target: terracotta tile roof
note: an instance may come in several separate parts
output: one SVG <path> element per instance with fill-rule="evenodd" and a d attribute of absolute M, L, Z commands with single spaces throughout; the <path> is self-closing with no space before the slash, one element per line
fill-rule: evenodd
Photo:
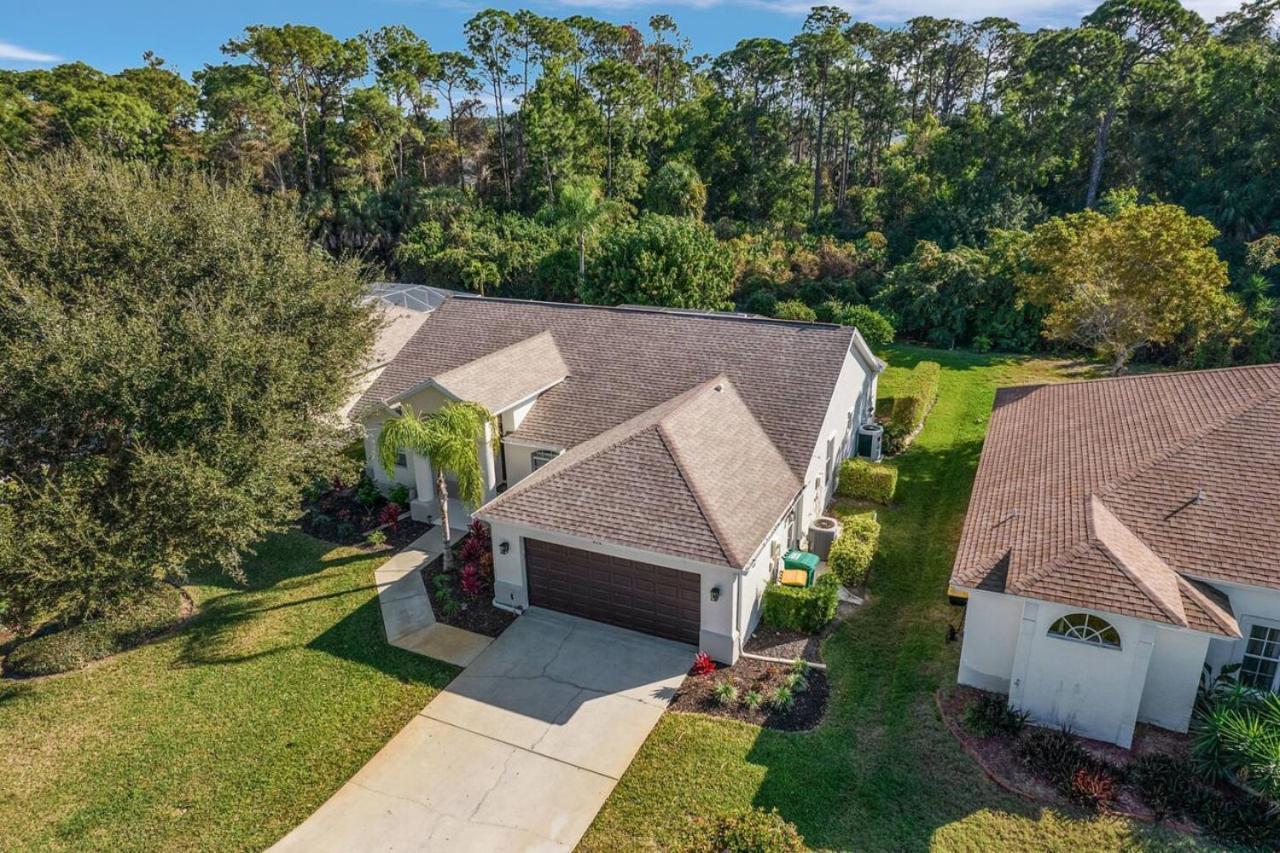
<path fill-rule="evenodd" d="M 718 376 L 570 449 L 481 508 L 478 513 L 488 520 L 503 520 L 743 569 L 789 506 L 802 485 L 727 376 Z"/>
<path fill-rule="evenodd" d="M 1239 632 L 1225 599 L 1203 581 L 1218 580 L 1280 589 L 1280 364 L 1186 373 L 1135 376 L 1089 382 L 1000 389 L 997 396 L 952 576 L 954 586 L 998 591 L 1089 607 L 1236 637 Z"/>
<path fill-rule="evenodd" d="M 568 305 L 452 295 L 439 306 L 364 395 L 356 409 L 357 418 L 427 380 L 545 332 L 549 333 L 568 370 L 568 377 L 540 397 L 513 438 L 570 448 L 720 374 L 726 375 L 795 474 L 802 477 L 813 451 L 845 355 L 856 342 L 851 328 L 820 324 L 789 323 L 735 315 L 713 315 L 672 311 Z"/>
<path fill-rule="evenodd" d="M 500 412 L 564 380 L 570 374 L 551 334 L 545 331 L 451 369 L 431 376 L 427 381 L 396 394 L 389 402 L 407 398 L 426 384 L 433 384 L 457 399 L 480 403 L 492 412 Z"/>

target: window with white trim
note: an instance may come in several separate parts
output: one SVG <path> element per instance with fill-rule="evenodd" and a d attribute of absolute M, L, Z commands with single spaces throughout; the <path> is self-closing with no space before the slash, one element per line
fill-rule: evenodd
<path fill-rule="evenodd" d="M 1242 685 L 1256 689 L 1270 691 L 1275 689 L 1277 672 L 1280 671 L 1280 628 L 1266 625 L 1254 624 L 1251 629 L 1243 656 L 1239 673 L 1239 680 Z"/>
<path fill-rule="evenodd" d="M 544 449 L 532 451 L 530 456 L 531 462 L 531 470 L 536 470 L 555 459 L 559 455 L 557 451 Z"/>
<path fill-rule="evenodd" d="M 1117 630 L 1107 621 L 1094 615 L 1082 613 L 1074 613 L 1059 618 L 1050 627 L 1048 632 L 1050 636 L 1091 644 L 1101 647 L 1119 650 L 1121 646 L 1120 637 Z"/>

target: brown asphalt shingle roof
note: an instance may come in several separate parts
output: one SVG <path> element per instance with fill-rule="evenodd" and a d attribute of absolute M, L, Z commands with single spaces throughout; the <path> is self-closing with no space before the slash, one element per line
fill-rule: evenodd
<path fill-rule="evenodd" d="M 852 328 L 645 309 L 595 307 L 451 296 L 440 306 L 363 397 L 356 411 L 359 418 L 431 380 L 445 387 L 462 386 L 494 398 L 511 396 L 509 386 L 550 388 L 543 392 L 511 438 L 567 448 L 566 452 L 480 509 L 483 516 L 738 568 L 747 563 L 799 491 L 847 353 L 855 342 Z M 514 375 L 525 369 L 538 373 L 536 380 Z M 499 366 L 503 377 L 486 379 Z M 503 389 L 489 393 L 489 381 Z"/>
<path fill-rule="evenodd" d="M 490 353 L 475 360 L 430 377 L 431 382 L 457 399 L 479 403 L 492 412 L 499 412 L 565 379 L 569 372 L 550 333 L 545 331 L 524 340 Z M 419 389 L 415 386 L 396 395 L 395 399 L 403 399 Z"/>
<path fill-rule="evenodd" d="M 571 449 L 478 510 L 488 520 L 503 520 L 739 568 L 745 567 L 763 540 L 789 507 L 801 485 L 726 376 L 718 376 Z"/>
<path fill-rule="evenodd" d="M 855 334 L 851 328 L 822 324 L 791 323 L 734 316 L 532 302 L 451 295 L 433 313 L 364 395 L 354 411 L 358 421 L 387 401 L 431 378 L 548 331 L 570 374 L 565 380 L 541 395 L 513 437 L 569 448 L 722 373 L 731 380 L 757 420 L 796 474 L 802 477 L 814 449 L 835 383 Z"/>
<path fill-rule="evenodd" d="M 1185 373 L 1137 376 L 1089 382 L 1001 389 L 997 396 L 952 576 L 954 586 L 1003 592 L 1104 610 L 1220 634 L 1239 636 L 1225 599 L 1197 577 L 1280 589 L 1280 364 Z"/>

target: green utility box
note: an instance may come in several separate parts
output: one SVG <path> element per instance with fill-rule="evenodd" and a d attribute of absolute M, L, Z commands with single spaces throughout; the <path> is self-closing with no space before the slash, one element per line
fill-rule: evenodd
<path fill-rule="evenodd" d="M 806 586 L 812 586 L 815 573 L 820 561 L 819 555 L 812 553 L 793 549 L 787 551 L 783 556 L 784 569 L 791 570 L 800 570 L 806 572 L 807 576 Z"/>

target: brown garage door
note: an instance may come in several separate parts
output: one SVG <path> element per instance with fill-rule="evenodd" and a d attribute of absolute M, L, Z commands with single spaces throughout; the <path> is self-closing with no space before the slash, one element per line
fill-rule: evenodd
<path fill-rule="evenodd" d="M 525 538 L 524 543 L 529 600 L 534 605 L 696 645 L 699 640 L 700 614 L 700 577 L 696 574 Z"/>

